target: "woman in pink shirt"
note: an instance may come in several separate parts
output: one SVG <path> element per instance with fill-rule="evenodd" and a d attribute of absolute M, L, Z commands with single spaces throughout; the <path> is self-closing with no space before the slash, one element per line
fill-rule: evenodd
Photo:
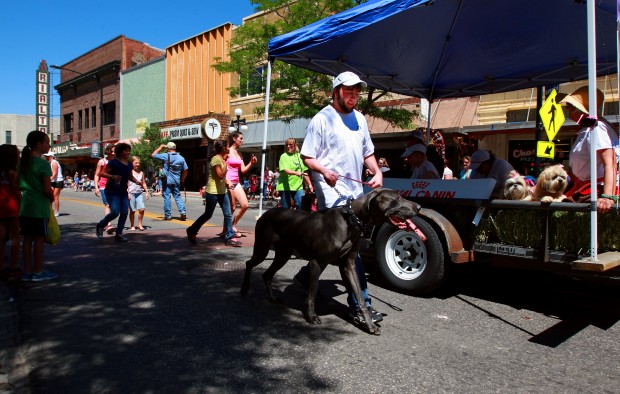
<path fill-rule="evenodd" d="M 237 131 L 230 134 L 228 139 L 229 153 L 226 163 L 228 170 L 226 174 L 226 182 L 228 187 L 229 195 L 231 202 L 231 208 L 233 215 L 233 229 L 235 232 L 235 237 L 240 237 L 241 235 L 237 228 L 237 224 L 242 217 L 249 206 L 248 200 L 240 180 L 240 175 L 248 172 L 252 165 L 257 162 L 256 156 L 252 155 L 249 164 L 245 164 L 241 155 L 238 151 L 243 142 L 243 134 Z M 225 234 L 225 229 L 223 229 L 222 234 Z M 238 202 L 240 208 L 236 208 Z"/>

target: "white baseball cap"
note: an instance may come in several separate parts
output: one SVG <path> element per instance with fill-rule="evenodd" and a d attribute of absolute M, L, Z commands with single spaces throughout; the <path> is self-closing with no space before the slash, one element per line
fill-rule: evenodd
<path fill-rule="evenodd" d="M 44 154 L 44 156 L 49 157 L 55 157 L 54 153 L 52 151 L 48 151 L 50 152 Z"/>
<path fill-rule="evenodd" d="M 333 79 L 333 89 L 334 89 L 341 85 L 348 86 L 353 86 L 359 84 L 364 88 L 367 88 L 367 83 L 361 80 L 357 74 L 347 71 L 340 74 Z"/>
<path fill-rule="evenodd" d="M 167 150 L 168 149 L 176 150 L 176 144 L 173 142 L 168 142 L 166 146 Z"/>
<path fill-rule="evenodd" d="M 409 156 L 413 153 L 416 152 L 420 152 L 425 154 L 427 153 L 427 149 L 423 144 L 419 143 L 411 146 L 407 148 L 403 154 L 399 157 L 404 158 Z"/>

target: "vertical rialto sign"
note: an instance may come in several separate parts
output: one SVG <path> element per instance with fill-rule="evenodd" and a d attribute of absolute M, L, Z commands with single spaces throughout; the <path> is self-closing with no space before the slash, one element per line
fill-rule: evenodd
<path fill-rule="evenodd" d="M 42 60 L 36 72 L 36 129 L 49 135 L 51 133 L 50 126 L 50 106 L 49 102 L 50 98 L 49 90 L 50 84 L 49 78 L 51 77 L 47 67 L 46 61 Z M 53 140 L 51 134 L 49 139 Z"/>

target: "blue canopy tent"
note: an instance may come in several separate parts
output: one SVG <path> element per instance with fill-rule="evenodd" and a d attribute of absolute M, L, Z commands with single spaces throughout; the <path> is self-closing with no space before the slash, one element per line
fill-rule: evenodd
<path fill-rule="evenodd" d="M 586 79 L 590 79 L 590 100 L 595 100 L 596 75 L 605 75 L 617 72 L 617 31 L 616 0 L 454 0 L 374 0 L 270 40 L 263 152 L 266 147 L 271 71 L 271 62 L 278 60 L 325 74 L 334 75 L 347 70 L 357 73 L 369 86 L 400 94 L 424 98 L 432 102 L 441 98 L 475 96 Z M 596 257 L 596 212 L 593 212 L 593 226 L 592 257 Z M 596 108 L 596 103 L 590 102 L 590 108 Z"/>

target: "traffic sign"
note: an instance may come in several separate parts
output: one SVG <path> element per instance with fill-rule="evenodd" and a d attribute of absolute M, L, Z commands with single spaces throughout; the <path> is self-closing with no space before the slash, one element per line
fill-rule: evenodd
<path fill-rule="evenodd" d="M 553 159 L 555 155 L 555 144 L 552 142 L 542 141 L 538 141 L 537 146 L 537 156 L 543 158 L 548 158 Z"/>
<path fill-rule="evenodd" d="M 565 120 L 565 117 L 561 106 L 556 101 L 557 91 L 554 89 L 549 95 L 547 99 L 539 111 L 540 116 L 547 134 L 549 142 L 554 139 Z"/>

